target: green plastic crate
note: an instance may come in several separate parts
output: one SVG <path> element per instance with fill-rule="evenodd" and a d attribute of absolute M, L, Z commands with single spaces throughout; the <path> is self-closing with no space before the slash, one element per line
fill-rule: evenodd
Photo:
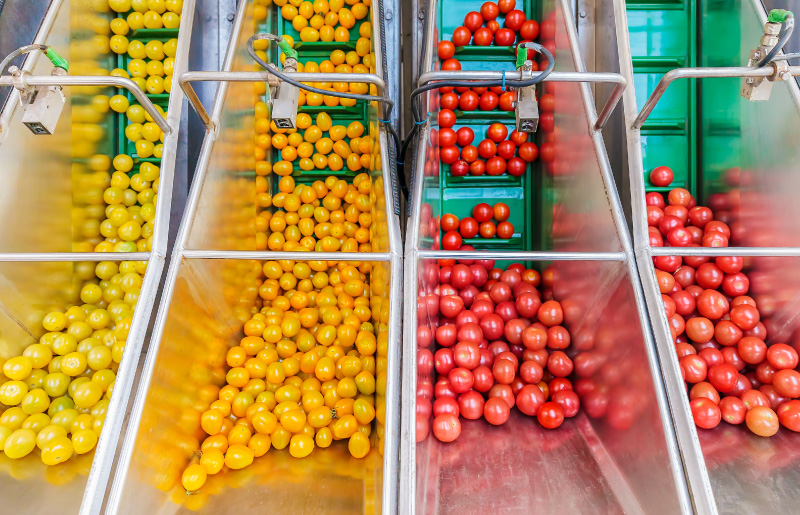
<path fill-rule="evenodd" d="M 534 219 L 531 199 L 535 198 L 532 177 L 538 168 L 535 162 L 530 165 L 523 176 L 515 177 L 507 174 L 498 176 L 474 176 L 454 177 L 450 175 L 450 165 L 441 164 L 438 184 L 439 200 L 439 214 L 451 213 L 461 218 L 470 216 L 475 205 L 485 202 L 491 205 L 501 201 L 509 205 L 511 215 L 508 221 L 514 226 L 515 232 L 511 239 L 501 239 L 497 237 L 486 239 L 479 237 L 465 240 L 464 243 L 472 245 L 477 249 L 512 250 L 530 250 L 533 243 L 533 227 L 537 225 Z M 475 132 L 475 146 L 486 137 L 486 130 L 492 123 L 499 122 L 506 124 L 510 133 L 515 128 L 513 124 L 508 124 L 506 120 L 495 117 L 489 120 L 466 123 L 457 123 L 454 130 L 464 127 L 470 127 Z"/>
<path fill-rule="evenodd" d="M 642 2 L 628 0 L 626 4 L 634 73 L 634 82 L 638 108 L 641 109 L 663 75 L 674 68 L 696 67 L 698 54 L 696 25 L 697 17 L 696 0 L 651 0 Z M 698 91 L 695 81 L 678 81 L 670 87 L 641 129 L 643 163 L 646 191 L 659 191 L 664 192 L 676 187 L 684 187 L 696 195 L 698 190 L 698 136 L 697 123 Z M 670 167 L 675 175 L 673 183 L 667 187 L 654 187 L 649 180 L 649 174 L 655 168 L 662 165 Z"/>

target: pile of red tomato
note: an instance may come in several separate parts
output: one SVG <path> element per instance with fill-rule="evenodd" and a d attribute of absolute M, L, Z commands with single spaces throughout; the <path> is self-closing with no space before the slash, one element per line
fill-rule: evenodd
<path fill-rule="evenodd" d="M 495 267 L 494 260 L 467 260 L 457 262 L 443 261 L 439 270 L 439 285 L 431 294 L 419 296 L 417 305 L 418 315 L 417 342 L 418 346 L 417 441 L 421 441 L 429 435 L 431 414 L 433 418 L 432 430 L 435 437 L 444 443 L 454 441 L 462 431 L 459 417 L 471 420 L 483 418 L 492 425 L 500 425 L 508 420 L 515 405 L 522 414 L 535 417 L 544 428 L 558 428 L 566 418 L 576 416 L 581 402 L 568 376 L 573 372 L 573 362 L 565 352 L 571 345 L 570 333 L 562 326 L 564 314 L 561 304 L 552 299 L 552 273 L 546 271 L 543 279 L 539 272 L 514 263 L 504 271 Z M 437 350 L 433 353 L 430 346 L 435 342 Z M 541 282 L 543 287 L 542 294 L 538 288 Z M 430 380 L 435 370 L 435 382 Z"/>
<path fill-rule="evenodd" d="M 472 128 L 464 126 L 455 130 L 456 116 L 451 109 L 442 109 L 438 114 L 439 129 L 431 132 L 431 143 L 439 148 L 439 155 L 442 163 L 450 165 L 450 174 L 461 177 L 467 175 L 478 176 L 485 175 L 496 176 L 507 174 L 518 177 L 525 175 L 528 165 L 539 157 L 539 149 L 535 143 L 528 141 L 529 134 L 513 130 L 510 134 L 506 124 L 496 122 L 489 125 L 486 132 L 486 138 L 481 141 L 477 147 L 473 145 L 475 134 Z"/>
<path fill-rule="evenodd" d="M 440 227 L 445 233 L 441 241 L 441 247 L 445 250 L 463 250 L 463 239 L 474 238 L 479 235 L 486 240 L 496 236 L 502 239 L 509 239 L 513 237 L 515 227 L 507 220 L 510 216 L 510 209 L 507 204 L 500 202 L 491 206 L 486 203 L 477 204 L 473 209 L 472 217 L 465 217 L 461 220 L 456 216 L 449 213 L 442 216 L 440 222 Z M 499 223 L 493 223 L 492 218 Z"/>
<path fill-rule="evenodd" d="M 782 425 L 793 431 L 800 431 L 800 378 L 797 349 L 783 343 L 767 343 L 767 330 L 755 299 L 749 296 L 750 280 L 743 271 L 745 263 L 742 257 L 700 257 L 658 256 L 654 258 L 655 271 L 683 377 L 688 385 L 691 410 L 696 426 L 707 429 L 715 428 L 722 419 L 731 424 L 745 424 L 755 435 L 773 436 Z M 647 213 L 651 245 L 722 247 L 727 247 L 731 232 L 727 224 L 714 219 L 712 210 L 698 205 L 688 190 L 677 188 L 669 192 L 666 203 L 660 193 L 647 193 Z M 671 184 L 672 172 L 659 167 L 656 179 L 661 183 Z"/>

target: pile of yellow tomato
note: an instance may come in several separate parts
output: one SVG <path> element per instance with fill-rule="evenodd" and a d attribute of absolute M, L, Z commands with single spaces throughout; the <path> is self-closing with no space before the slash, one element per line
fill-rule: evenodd
<path fill-rule="evenodd" d="M 373 419 L 383 424 L 383 404 L 376 405 L 376 358 L 385 353 L 386 335 L 373 326 L 369 284 L 370 263 L 355 266 L 342 261 L 331 266 L 329 262 L 280 260 L 263 263 L 264 280 L 258 290 L 264 306 L 244 324 L 244 335 L 237 346 L 230 348 L 226 357 L 228 368 L 223 388 L 210 385 L 199 393 L 208 406 L 199 419 L 205 435 L 199 454 L 184 471 L 181 483 L 189 491 L 199 490 L 209 476 L 218 473 L 225 467 L 235 470 L 246 467 L 271 448 L 288 449 L 293 458 L 307 457 L 315 447 L 327 448 L 334 440 L 347 440 L 351 456 L 362 458 L 369 453 Z"/>
<path fill-rule="evenodd" d="M 55 465 L 68 460 L 75 454 L 86 454 L 94 448 L 101 432 L 113 390 L 117 370 L 124 351 L 147 263 L 143 261 L 117 263 L 105 261 L 97 263 L 79 263 L 75 274 L 85 282 L 79 293 L 81 304 L 47 314 L 41 323 L 45 332 L 36 343 L 25 348 L 22 355 L 3 361 L 0 389 L 0 402 L 5 407 L 0 415 L 0 449 L 11 459 L 24 458 L 38 447 L 42 462 L 47 465 Z"/>

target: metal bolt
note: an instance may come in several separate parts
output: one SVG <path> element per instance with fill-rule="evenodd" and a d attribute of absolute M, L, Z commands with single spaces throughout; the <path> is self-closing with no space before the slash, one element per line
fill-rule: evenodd
<path fill-rule="evenodd" d="M 779 74 L 780 79 L 784 81 L 788 80 L 792 77 L 790 73 L 788 71 L 784 71 Z"/>
<path fill-rule="evenodd" d="M 385 19 L 388 20 L 392 20 L 393 16 L 393 12 L 391 10 L 387 10 L 385 13 Z"/>
<path fill-rule="evenodd" d="M 747 83 L 753 85 L 755 81 L 754 78 L 750 77 L 751 78 L 747 78 Z"/>
<path fill-rule="evenodd" d="M 425 16 L 424 13 L 425 12 L 420 11 L 418 14 L 418 19 L 423 20 Z"/>
<path fill-rule="evenodd" d="M 227 20 L 232 22 L 233 21 L 235 17 L 234 13 L 228 13 L 227 18 Z"/>
<path fill-rule="evenodd" d="M 588 14 L 585 10 L 581 10 L 579 13 L 579 17 L 582 18 L 586 18 Z"/>

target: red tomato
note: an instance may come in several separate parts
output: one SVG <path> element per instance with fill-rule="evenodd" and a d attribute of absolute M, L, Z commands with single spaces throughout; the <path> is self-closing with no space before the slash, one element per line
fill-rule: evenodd
<path fill-rule="evenodd" d="M 458 177 L 466 176 L 469 170 L 469 165 L 466 161 L 462 160 L 458 160 L 450 166 L 450 171 L 451 175 Z"/>
<path fill-rule="evenodd" d="M 671 169 L 665 166 L 659 166 L 652 170 L 649 177 L 651 184 L 657 187 L 667 187 L 672 183 L 674 179 L 674 175 Z"/>
<path fill-rule="evenodd" d="M 456 71 L 461 70 L 461 65 L 459 60 L 452 58 L 443 62 L 440 69 L 447 71 Z"/>
<path fill-rule="evenodd" d="M 776 391 L 782 395 L 791 398 L 795 398 L 800 397 L 800 373 L 795 370 L 785 369 L 776 372 L 773 377 L 773 385 Z"/>
<path fill-rule="evenodd" d="M 743 332 L 733 323 L 727 320 L 719 321 L 715 328 L 715 339 L 720 345 L 727 346 L 736 345 L 743 336 Z"/>
<path fill-rule="evenodd" d="M 697 398 L 706 398 L 712 401 L 716 404 L 720 404 L 720 396 L 716 389 L 709 382 L 700 382 L 693 386 L 690 391 L 690 399 L 693 400 Z"/>
<path fill-rule="evenodd" d="M 704 317 L 696 317 L 689 319 L 686 323 L 686 333 L 689 339 L 698 343 L 705 343 L 711 340 L 714 335 L 714 325 L 710 320 Z"/>
<path fill-rule="evenodd" d="M 479 106 L 480 110 L 487 111 L 493 110 L 498 107 L 499 101 L 499 97 L 495 92 L 487 91 L 480 96 Z"/>
<path fill-rule="evenodd" d="M 691 401 L 690 406 L 691 410 L 696 426 L 706 429 L 711 429 L 717 426 L 721 419 L 721 412 L 719 407 L 712 400 L 705 398 L 698 398 Z"/>
<path fill-rule="evenodd" d="M 493 222 L 489 221 L 490 222 L 484 222 L 480 224 L 479 229 L 479 233 L 482 238 L 489 239 L 494 237 L 496 233 L 496 227 Z"/>
<path fill-rule="evenodd" d="M 458 147 L 452 146 L 441 148 L 439 152 L 440 155 L 440 159 L 442 163 L 451 165 L 456 162 L 459 158 L 459 152 Z"/>
<path fill-rule="evenodd" d="M 489 139 L 483 139 L 478 146 L 478 152 L 480 156 L 485 159 L 488 159 L 495 156 L 497 153 L 497 146 L 495 142 Z"/>
<path fill-rule="evenodd" d="M 459 96 L 452 92 L 448 92 L 443 94 L 440 99 L 440 107 L 444 109 L 456 110 L 459 106 Z"/>
<path fill-rule="evenodd" d="M 492 208 L 493 212 L 493 216 L 496 221 L 500 222 L 505 221 L 509 218 L 510 214 L 510 209 L 508 205 L 502 202 L 498 202 Z"/>
<path fill-rule="evenodd" d="M 453 351 L 449 348 L 444 348 L 437 350 L 434 356 L 434 367 L 437 373 L 444 375 L 449 374 L 449 372 L 455 368 Z"/>
<path fill-rule="evenodd" d="M 708 368 L 708 380 L 714 388 L 720 392 L 725 393 L 729 393 L 735 388 L 738 378 L 738 372 L 734 367 L 728 364 L 717 364 Z"/>
<path fill-rule="evenodd" d="M 542 390 L 534 384 L 528 384 L 519 391 L 516 397 L 516 405 L 521 412 L 529 416 L 536 416 L 536 415 L 540 408 L 546 401 L 546 397 Z"/>
<path fill-rule="evenodd" d="M 532 41 L 538 37 L 539 33 L 539 24 L 534 20 L 526 20 L 522 25 L 519 31 L 522 39 Z"/>
<path fill-rule="evenodd" d="M 461 158 L 465 161 L 470 164 L 474 163 L 478 158 L 478 150 L 475 146 L 471 145 L 467 145 L 462 148 L 461 153 Z"/>
<path fill-rule="evenodd" d="M 473 385 L 474 379 L 471 371 L 462 367 L 456 367 L 448 373 L 448 380 L 453 391 L 458 394 L 465 393 L 471 390 Z"/>
<path fill-rule="evenodd" d="M 512 91 L 508 91 L 500 94 L 499 101 L 499 108 L 504 111 L 514 111 L 514 104 L 516 101 L 516 93 Z"/>
<path fill-rule="evenodd" d="M 479 222 L 486 222 L 492 219 L 493 211 L 492 206 L 486 203 L 480 203 L 475 206 L 472 213 L 473 217 Z"/>
<path fill-rule="evenodd" d="M 727 313 L 729 309 L 729 304 L 726 298 L 719 292 L 712 290 L 704 290 L 696 299 L 698 312 L 703 316 L 712 320 L 720 319 L 723 315 Z"/>
<path fill-rule="evenodd" d="M 486 402 L 484 408 L 484 416 L 487 421 L 488 422 L 493 425 L 501 425 L 507 421 L 510 415 L 510 409 L 508 403 L 499 397 L 491 397 Z"/>
<path fill-rule="evenodd" d="M 454 126 L 456 122 L 456 118 L 455 114 L 452 110 L 448 109 L 443 109 L 439 111 L 437 117 L 438 125 L 442 128 L 450 128 Z"/>
<path fill-rule="evenodd" d="M 557 392 L 552 395 L 552 399 L 556 404 L 560 405 L 564 413 L 564 416 L 568 418 L 574 417 L 578 413 L 580 406 L 580 400 L 578 395 L 574 391 L 568 390 L 563 390 Z"/>
<path fill-rule="evenodd" d="M 487 130 L 486 137 L 496 143 L 499 143 L 504 140 L 505 140 L 508 135 L 508 129 L 504 124 L 500 123 L 492 123 Z"/>
<path fill-rule="evenodd" d="M 453 57 L 455 53 L 455 45 L 450 41 L 440 41 L 438 44 L 438 55 L 441 60 L 445 60 L 449 59 Z"/>
<path fill-rule="evenodd" d="M 457 137 L 457 144 L 462 147 L 466 147 L 472 143 L 474 139 L 474 132 L 471 128 L 467 127 L 460 127 L 456 133 Z"/>
<path fill-rule="evenodd" d="M 521 146 L 528 141 L 528 133 L 522 132 L 516 131 L 518 130 L 513 130 L 509 136 L 509 139 L 514 142 L 517 147 Z"/>
<path fill-rule="evenodd" d="M 464 26 L 472 32 L 474 32 L 483 25 L 484 20 L 480 13 L 475 11 L 469 11 L 465 17 Z"/>
<path fill-rule="evenodd" d="M 473 44 L 477 46 L 490 46 L 493 40 L 494 35 L 491 29 L 487 27 L 480 27 L 474 32 L 473 39 Z"/>
<path fill-rule="evenodd" d="M 506 170 L 507 166 L 506 160 L 499 156 L 495 156 L 488 159 L 486 163 L 486 171 L 488 175 L 494 176 L 498 176 L 504 174 Z"/>
<path fill-rule="evenodd" d="M 526 14 L 520 10 L 515 9 L 508 12 L 505 17 L 504 25 L 508 28 L 515 32 L 518 32 L 527 19 Z"/>
<path fill-rule="evenodd" d="M 468 420 L 474 420 L 478 419 L 483 415 L 485 403 L 482 395 L 476 391 L 473 390 L 460 395 L 458 399 L 458 404 L 461 415 Z"/>
<path fill-rule="evenodd" d="M 499 7 L 497 3 L 491 1 L 487 1 L 481 6 L 480 11 L 483 20 L 488 21 L 496 19 L 498 16 L 500 11 Z"/>
<path fill-rule="evenodd" d="M 498 147 L 498 155 L 505 160 L 509 160 L 513 158 L 516 152 L 516 145 L 512 141 L 508 140 L 504 140 L 499 142 Z"/>
<path fill-rule="evenodd" d="M 478 108 L 479 102 L 479 96 L 476 92 L 472 91 L 468 91 L 461 94 L 458 106 L 463 111 L 473 111 Z"/>
<path fill-rule="evenodd" d="M 452 231 L 457 230 L 459 225 L 459 221 L 458 217 L 452 214 L 448 213 L 441 216 L 440 224 L 441 230 L 448 231 Z"/>
<path fill-rule="evenodd" d="M 453 32 L 452 43 L 457 47 L 462 47 L 468 45 L 472 37 L 472 32 L 469 28 L 462 26 L 458 26 Z M 479 19 L 481 17 L 478 15 Z"/>
<path fill-rule="evenodd" d="M 548 327 L 560 325 L 563 321 L 563 311 L 559 302 L 552 300 L 544 302 L 539 309 L 537 315 L 541 323 Z"/>
<path fill-rule="evenodd" d="M 740 424 L 744 422 L 747 410 L 742 400 L 732 396 L 729 396 L 722 399 L 719 403 L 722 419 L 731 424 Z"/>
<path fill-rule="evenodd" d="M 800 401 L 796 400 L 791 400 L 786 402 L 777 409 L 777 414 L 780 424 L 792 431 L 800 432 Z"/>
<path fill-rule="evenodd" d="M 442 128 L 439 132 L 439 145 L 442 147 L 446 147 L 455 146 L 457 142 L 456 132 L 451 128 Z"/>
<path fill-rule="evenodd" d="M 497 227 L 497 236 L 502 239 L 509 239 L 513 237 L 514 231 L 514 226 L 509 222 L 505 221 L 498 224 Z"/>
<path fill-rule="evenodd" d="M 516 36 L 515 31 L 508 28 L 500 28 L 495 32 L 494 37 L 494 42 L 496 46 L 513 46 Z"/>
<path fill-rule="evenodd" d="M 572 373 L 574 366 L 572 361 L 563 351 L 555 351 L 548 357 L 547 369 L 554 377 L 566 377 Z"/>
<path fill-rule="evenodd" d="M 462 237 L 466 239 L 470 238 L 474 238 L 478 233 L 479 228 L 478 223 L 474 218 L 470 217 L 465 217 L 460 221 L 459 226 L 459 232 L 461 233 Z"/>
<path fill-rule="evenodd" d="M 435 400 L 433 404 L 432 412 L 435 417 L 443 413 L 449 413 L 458 416 L 459 414 L 459 407 L 457 402 L 454 398 L 450 397 L 443 397 Z"/>
<path fill-rule="evenodd" d="M 542 426 L 549 429 L 553 429 L 558 427 L 563 423 L 564 417 L 564 411 L 560 404 L 553 402 L 547 402 L 541 405 L 537 413 L 537 419 Z"/>
<path fill-rule="evenodd" d="M 798 352 L 792 347 L 782 343 L 776 343 L 769 347 L 766 357 L 769 364 L 777 370 L 792 369 L 796 368 L 798 364 Z"/>
<path fill-rule="evenodd" d="M 461 247 L 462 241 L 462 237 L 457 231 L 451 230 L 446 233 L 442 238 L 442 248 L 446 250 L 457 250 Z"/>
<path fill-rule="evenodd" d="M 758 324 L 760 320 L 760 315 L 758 309 L 748 304 L 741 304 L 731 309 L 730 313 L 731 321 L 743 330 L 747 331 L 755 328 Z"/>
<path fill-rule="evenodd" d="M 510 12 L 514 9 L 516 4 L 516 0 L 498 0 L 498 5 L 500 13 L 504 13 L 505 14 Z"/>
<path fill-rule="evenodd" d="M 707 375 L 707 365 L 703 359 L 695 354 L 690 354 L 680 358 L 679 363 L 684 380 L 690 383 L 697 383 L 705 380 Z"/>
<path fill-rule="evenodd" d="M 485 162 L 478 160 L 470 163 L 470 175 L 475 176 L 483 175 L 485 172 Z"/>
<path fill-rule="evenodd" d="M 452 442 L 459 437 L 461 430 L 461 425 L 457 415 L 449 413 L 442 413 L 434 418 L 433 425 L 433 432 L 435 437 L 442 442 Z"/>
<path fill-rule="evenodd" d="M 456 345 L 453 350 L 453 358 L 456 365 L 464 368 L 470 370 L 477 368 L 480 362 L 480 348 L 473 342 L 461 342 Z"/>
<path fill-rule="evenodd" d="M 555 99 L 553 93 L 546 93 L 541 96 L 539 100 L 539 106 L 543 112 L 553 112 L 555 108 Z"/>
<path fill-rule="evenodd" d="M 517 157 L 511 157 L 507 162 L 507 170 L 510 176 L 520 177 L 525 174 L 527 168 L 527 164 L 521 158 Z"/>

